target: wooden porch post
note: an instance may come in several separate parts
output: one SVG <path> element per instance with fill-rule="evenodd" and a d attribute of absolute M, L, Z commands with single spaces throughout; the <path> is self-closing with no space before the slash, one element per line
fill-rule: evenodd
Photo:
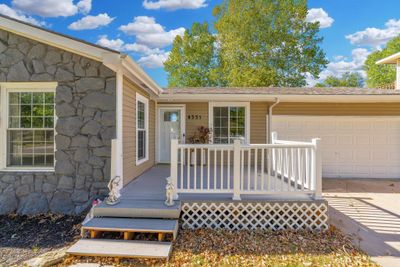
<path fill-rule="evenodd" d="M 311 139 L 314 146 L 313 158 L 312 163 L 313 164 L 312 168 L 313 172 L 313 176 L 315 188 L 314 187 L 315 193 L 314 198 L 317 199 L 321 199 L 322 197 L 322 157 L 321 144 L 321 140 L 320 138 Z"/>
<path fill-rule="evenodd" d="M 178 140 L 176 139 L 172 139 L 171 142 L 171 155 L 170 159 L 171 161 L 170 170 L 171 172 L 170 176 L 174 187 L 174 198 L 175 200 L 178 199 L 177 189 L 178 185 L 177 179 L 178 171 Z"/>
<path fill-rule="evenodd" d="M 240 153 L 241 145 L 240 140 L 234 140 L 234 149 L 233 153 L 234 159 L 233 164 L 234 168 L 233 173 L 233 187 L 234 191 L 233 196 L 233 200 L 241 200 L 240 193 L 240 167 L 241 169 L 240 162 L 241 162 L 240 157 Z"/>

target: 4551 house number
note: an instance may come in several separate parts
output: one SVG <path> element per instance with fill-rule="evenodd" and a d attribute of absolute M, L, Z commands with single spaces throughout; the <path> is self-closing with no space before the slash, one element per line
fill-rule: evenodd
<path fill-rule="evenodd" d="M 187 119 L 190 120 L 201 120 L 202 118 L 202 116 L 197 114 L 192 114 L 194 115 L 187 115 Z"/>

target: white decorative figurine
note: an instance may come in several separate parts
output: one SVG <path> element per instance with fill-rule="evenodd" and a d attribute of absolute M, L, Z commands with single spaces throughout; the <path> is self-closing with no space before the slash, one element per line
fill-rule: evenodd
<path fill-rule="evenodd" d="M 115 205 L 119 203 L 120 201 L 119 199 L 121 195 L 119 191 L 120 191 L 120 184 L 121 180 L 120 176 L 114 176 L 116 177 L 112 178 L 108 184 L 109 191 L 110 191 L 108 196 L 105 200 L 105 203 L 108 205 Z"/>
<path fill-rule="evenodd" d="M 174 186 L 170 177 L 168 177 L 167 179 L 166 177 L 167 183 L 165 190 L 166 188 L 166 198 L 165 205 L 168 206 L 173 206 L 175 204 L 174 201 Z"/>

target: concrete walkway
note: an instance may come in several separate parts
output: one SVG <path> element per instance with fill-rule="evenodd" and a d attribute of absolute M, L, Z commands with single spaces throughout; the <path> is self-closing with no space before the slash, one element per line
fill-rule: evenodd
<path fill-rule="evenodd" d="M 400 182 L 387 180 L 355 180 L 353 179 L 349 181 L 336 179 L 333 180 L 329 179 L 323 181 L 324 189 L 324 195 L 330 205 L 329 209 L 330 223 L 342 230 L 343 232 L 352 236 L 354 243 L 371 256 L 374 261 L 383 266 L 400 266 Z"/>

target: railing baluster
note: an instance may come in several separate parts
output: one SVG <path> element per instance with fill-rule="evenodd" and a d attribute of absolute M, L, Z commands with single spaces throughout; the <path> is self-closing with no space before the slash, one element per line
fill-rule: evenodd
<path fill-rule="evenodd" d="M 220 185 L 221 189 L 224 189 L 224 184 L 223 186 L 224 182 L 223 184 L 224 178 L 223 171 L 224 163 L 223 165 L 224 160 L 223 158 L 224 154 L 224 150 L 222 148 L 221 150 L 220 161 L 221 159 L 220 166 L 221 170 L 220 173 L 221 171 L 220 175 L 221 175 L 220 181 L 221 179 Z"/>
<path fill-rule="evenodd" d="M 247 174 L 247 190 L 250 190 L 250 185 L 251 169 L 251 150 L 249 147 L 248 152 L 248 160 L 247 171 L 248 169 Z"/>
<path fill-rule="evenodd" d="M 191 159 L 191 150 L 189 147 L 187 153 L 188 154 L 187 157 L 188 161 L 187 168 L 187 189 L 191 189 L 190 186 L 190 175 L 191 177 L 190 173 Z"/>
<path fill-rule="evenodd" d="M 201 159 L 200 164 L 201 164 L 200 166 L 201 170 L 200 179 L 201 179 L 200 183 L 201 189 L 202 191 L 204 188 L 203 184 L 204 176 L 203 174 L 204 170 L 204 152 L 203 148 L 200 149 L 201 153 L 200 152 Z"/>
<path fill-rule="evenodd" d="M 260 188 L 262 191 L 265 190 L 264 185 L 265 167 L 264 164 L 265 159 L 264 156 L 265 150 L 263 147 L 261 150 L 261 188 Z"/>
<path fill-rule="evenodd" d="M 231 150 L 228 149 L 227 162 L 227 189 L 231 189 L 230 183 L 231 177 L 231 172 L 230 167 L 231 169 L 230 158 Z"/>
<path fill-rule="evenodd" d="M 287 150 L 288 158 L 287 156 L 288 164 L 288 176 L 287 174 L 288 178 L 287 191 L 291 192 L 292 175 L 293 174 L 292 171 L 292 148 L 289 148 L 288 152 Z"/>
<path fill-rule="evenodd" d="M 254 150 L 254 174 L 255 172 L 254 177 L 254 190 L 257 190 L 258 184 L 258 167 L 257 169 L 258 165 L 258 150 L 256 147 Z"/>
<path fill-rule="evenodd" d="M 214 149 L 214 180 L 213 178 L 214 184 L 214 191 L 216 188 L 216 184 L 217 168 L 217 149 Z"/>
<path fill-rule="evenodd" d="M 194 164 L 194 182 L 193 187 L 196 191 L 197 187 L 197 148 L 195 148 L 194 151 L 194 160 L 193 158 Z"/>
<path fill-rule="evenodd" d="M 240 152 L 241 155 L 240 158 L 241 176 L 240 182 L 241 180 L 240 190 L 244 190 L 244 149 L 241 149 Z"/>
<path fill-rule="evenodd" d="M 183 168 L 184 164 L 184 161 L 185 157 L 184 159 L 185 152 L 184 154 L 185 149 L 183 148 L 179 149 L 181 150 L 181 155 L 180 162 L 181 166 L 180 171 L 180 189 L 183 189 L 184 187 L 183 183 L 184 179 L 184 172 Z"/>
<path fill-rule="evenodd" d="M 207 151 L 207 189 L 210 190 L 210 148 L 208 148 Z"/>

